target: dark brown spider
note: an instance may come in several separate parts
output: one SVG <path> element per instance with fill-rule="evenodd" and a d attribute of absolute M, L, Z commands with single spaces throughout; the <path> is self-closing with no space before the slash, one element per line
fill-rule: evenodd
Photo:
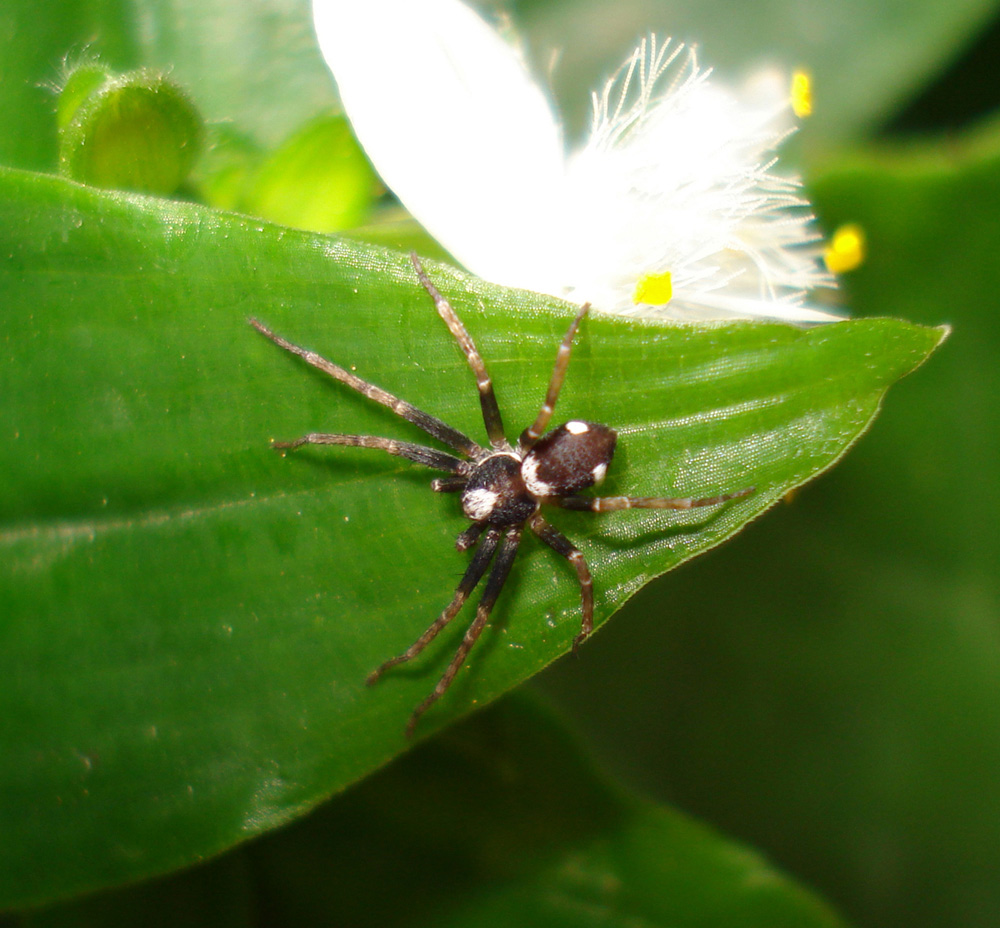
<path fill-rule="evenodd" d="M 592 632 L 594 604 L 591 574 L 581 552 L 540 514 L 542 504 L 597 513 L 635 508 L 680 510 L 713 505 L 749 494 L 754 488 L 706 498 L 593 497 L 576 494 L 602 481 L 615 451 L 617 432 L 607 426 L 574 419 L 546 433 L 568 365 L 574 335 L 590 304 L 582 306 L 561 342 L 546 395 L 535 422 L 522 432 L 515 447 L 507 441 L 492 384 L 481 356 L 457 314 L 427 276 L 416 254 L 410 256 L 420 281 L 464 353 L 476 378 L 490 447 L 486 449 L 442 421 L 306 349 L 293 345 L 253 318 L 250 323 L 275 344 L 421 428 L 465 458 L 413 443 L 366 435 L 311 433 L 291 442 L 273 442 L 275 449 L 290 450 L 307 444 L 356 446 L 381 450 L 451 475 L 431 481 L 433 491 L 460 492 L 463 511 L 473 523 L 457 537 L 456 547 L 460 552 L 479 545 L 447 608 L 406 651 L 382 664 L 366 680 L 371 686 L 389 669 L 419 655 L 456 615 L 493 562 L 477 612 L 451 662 L 430 695 L 414 709 L 405 729 L 409 738 L 422 714 L 445 693 L 483 630 L 512 566 L 525 526 L 572 564 L 577 574 L 582 596 L 582 627 L 573 644 L 574 651 Z"/>

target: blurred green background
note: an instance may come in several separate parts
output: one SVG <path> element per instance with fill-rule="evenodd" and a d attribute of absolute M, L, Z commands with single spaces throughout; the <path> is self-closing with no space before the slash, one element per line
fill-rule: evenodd
<path fill-rule="evenodd" d="M 749 845 L 860 926 L 993 926 L 1000 911 L 1000 641 L 998 633 L 998 294 L 1000 290 L 1000 4 L 974 0 L 951 3 L 776 0 L 760 3 L 541 0 L 486 6 L 511 17 L 540 69 L 561 49 L 552 83 L 572 128 L 584 125 L 588 91 L 650 30 L 700 44 L 703 60 L 725 79 L 765 62 L 807 67 L 815 80 L 816 113 L 790 145 L 826 230 L 859 222 L 868 234 L 869 259 L 843 281 L 843 300 L 856 317 L 894 316 L 927 325 L 951 324 L 954 334 L 928 364 L 894 388 L 872 430 L 836 468 L 722 547 L 641 590 L 580 654 L 546 669 L 520 698 L 463 723 L 298 823 L 194 870 L 83 902 L 6 916 L 11 924 L 518 924 L 615 925 L 641 918 L 648 924 L 803 925 L 839 923 L 821 904 L 728 839 Z M 201 151 L 175 196 L 312 231 L 343 231 L 360 240 L 430 247 L 378 186 L 337 113 L 336 92 L 315 46 L 305 0 L 44 0 L 7 0 L 0 10 L 0 166 L 49 173 L 70 170 L 72 138 L 57 135 L 56 87 L 73 67 L 93 61 L 116 75 L 144 68 L 165 73 L 205 121 L 181 141 Z M 685 900 L 686 912 L 659 907 L 664 892 Z M 672 807 L 727 836 L 698 828 Z"/>

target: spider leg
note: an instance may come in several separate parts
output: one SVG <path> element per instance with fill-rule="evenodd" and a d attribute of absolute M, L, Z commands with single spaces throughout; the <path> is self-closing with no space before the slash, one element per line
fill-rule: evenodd
<path fill-rule="evenodd" d="M 447 299 L 444 298 L 429 278 L 415 252 L 411 252 L 411 260 L 422 285 L 433 299 L 438 312 L 459 344 L 476 378 L 485 426 L 491 444 L 494 449 L 504 449 L 508 447 L 503 427 L 502 420 L 492 383 L 483 360 L 470 336 Z"/>
<path fill-rule="evenodd" d="M 455 546 L 458 551 L 465 551 L 472 547 L 477 541 L 479 537 L 487 526 L 487 522 L 473 522 L 470 526 L 461 533 L 456 539 Z"/>
<path fill-rule="evenodd" d="M 599 513 L 629 509 L 658 509 L 683 510 L 714 505 L 730 500 L 746 496 L 754 491 L 756 487 L 749 487 L 738 491 L 706 498 L 617 497 L 588 497 L 582 496 L 548 497 L 544 499 L 544 503 L 566 509 Z"/>
<path fill-rule="evenodd" d="M 468 628 L 463 639 L 450 664 L 430 695 L 419 704 L 412 714 L 406 726 L 406 737 L 412 737 L 414 729 L 421 716 L 443 695 L 452 683 L 460 668 L 488 622 L 490 614 L 508 576 L 516 555 L 523 528 L 519 525 L 507 529 L 488 579 L 474 619 Z M 498 532 L 497 528 L 490 528 L 490 534 Z"/>
<path fill-rule="evenodd" d="M 470 438 L 433 416 L 388 392 L 360 378 L 316 353 L 293 344 L 276 334 L 256 319 L 250 318 L 249 322 L 256 330 L 283 349 L 301 358 L 309 364 L 375 402 L 381 404 L 453 449 L 476 459 L 483 458 L 483 449 Z"/>
<path fill-rule="evenodd" d="M 412 645 L 399 655 L 388 660 L 370 674 L 366 681 L 369 686 L 375 684 L 386 671 L 419 655 L 457 614 L 472 591 L 480 581 L 496 550 L 500 539 L 500 529 L 492 528 L 483 539 L 460 582 L 452 600 L 441 614 L 420 636 Z"/>
<path fill-rule="evenodd" d="M 465 477 L 474 466 L 468 462 L 441 451 L 413 443 L 375 436 L 343 434 L 310 433 L 293 441 L 287 442 L 273 442 L 272 447 L 278 450 L 293 450 L 306 444 L 351 446 L 382 450 L 392 455 L 399 456 L 431 468 L 448 472 Z"/>
<path fill-rule="evenodd" d="M 451 476 L 453 477 L 436 478 L 431 481 L 431 487 L 434 492 L 455 492 L 463 490 L 467 485 L 468 481 L 466 477 L 462 476 Z"/>
<path fill-rule="evenodd" d="M 580 644 L 593 632 L 593 622 L 594 606 L 592 577 L 583 555 L 569 540 L 536 512 L 529 522 L 529 526 L 537 536 L 559 554 L 566 558 L 576 570 L 581 591 L 582 609 L 581 631 L 573 641 L 573 650 L 575 654 Z"/>
<path fill-rule="evenodd" d="M 589 303 L 582 307 L 572 322 L 560 345 L 545 399 L 534 423 L 523 432 L 519 439 L 519 446 L 522 451 L 527 451 L 535 444 L 544 432 L 553 414 L 560 390 L 563 383 L 570 358 L 573 340 L 580 323 L 591 307 Z"/>

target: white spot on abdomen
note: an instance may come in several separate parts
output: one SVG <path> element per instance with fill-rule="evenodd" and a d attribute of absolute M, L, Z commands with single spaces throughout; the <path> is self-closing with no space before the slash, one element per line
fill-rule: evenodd
<path fill-rule="evenodd" d="M 540 462 L 535 455 L 529 454 L 523 462 L 521 472 L 522 479 L 529 493 L 537 497 L 553 496 L 553 487 L 538 478 L 538 470 Z"/>
<path fill-rule="evenodd" d="M 588 423 L 576 420 L 565 423 L 565 427 L 567 431 L 574 435 L 579 435 L 587 433 L 589 429 Z"/>

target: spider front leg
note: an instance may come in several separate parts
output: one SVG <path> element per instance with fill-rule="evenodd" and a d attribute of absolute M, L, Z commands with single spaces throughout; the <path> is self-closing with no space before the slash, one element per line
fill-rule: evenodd
<path fill-rule="evenodd" d="M 498 528 L 491 528 L 485 535 L 458 586 L 452 600 L 442 613 L 406 651 L 388 660 L 370 674 L 366 681 L 368 685 L 374 685 L 387 670 L 412 659 L 421 653 L 458 613 L 470 594 L 478 584 L 486 570 L 498 546 L 501 533 Z"/>
<path fill-rule="evenodd" d="M 560 345 L 545 399 L 533 424 L 523 431 L 519 439 L 519 446 L 522 451 L 528 451 L 538 440 L 544 432 L 552 416 L 563 383 L 570 358 L 573 340 L 580 323 L 591 307 L 588 303 L 583 305 L 567 331 Z"/>
<path fill-rule="evenodd" d="M 587 564 L 581 552 L 569 540 L 536 512 L 529 522 L 529 526 L 537 536 L 559 554 L 566 558 L 576 570 L 581 591 L 582 609 L 581 632 L 574 638 L 573 649 L 575 654 L 579 646 L 593 631 L 594 602 L 592 578 Z"/>
<path fill-rule="evenodd" d="M 419 704 L 412 714 L 406 726 L 406 737 L 412 737 L 414 729 L 421 716 L 447 691 L 465 660 L 486 626 L 495 603 L 508 577 L 516 555 L 522 532 L 521 526 L 514 526 L 506 530 L 479 604 L 476 614 L 450 664 L 430 695 Z M 486 537 L 499 532 L 496 528 L 490 527 Z"/>
<path fill-rule="evenodd" d="M 459 344 L 476 378 L 484 422 L 491 445 L 495 449 L 502 449 L 508 447 L 501 415 L 492 382 L 484 363 L 471 337 L 449 302 L 438 290 L 426 273 L 416 253 L 411 251 L 410 258 L 421 284 L 434 301 L 436 309 Z"/>

